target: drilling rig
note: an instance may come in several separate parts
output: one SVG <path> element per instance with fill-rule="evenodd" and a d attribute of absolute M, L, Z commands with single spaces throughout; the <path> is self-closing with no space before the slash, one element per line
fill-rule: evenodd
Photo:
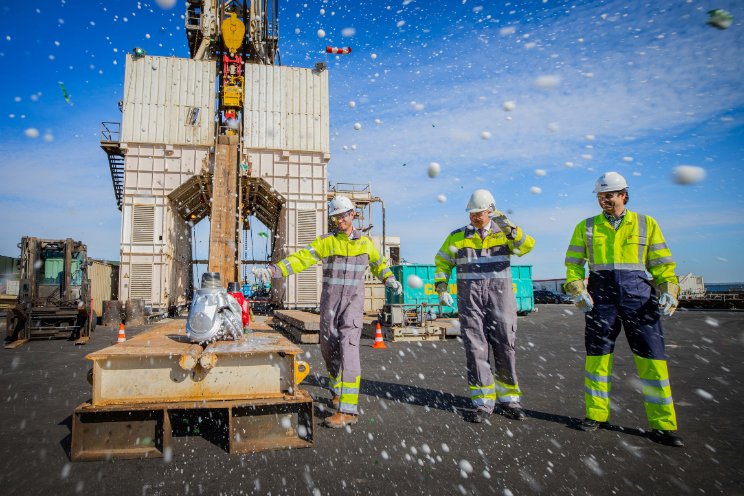
<path fill-rule="evenodd" d="M 121 123 L 103 122 L 100 143 L 107 155 L 117 204 L 122 213 L 120 283 L 120 299 L 143 299 L 153 313 L 171 311 L 187 306 L 195 267 L 207 263 L 209 272 L 221 272 L 223 284 L 240 280 L 245 267 L 267 264 L 303 247 L 325 230 L 328 187 L 326 166 L 330 158 L 328 96 L 328 76 L 324 63 L 311 68 L 279 66 L 277 0 L 188 0 L 186 7 L 186 31 L 191 58 L 149 56 L 141 48 L 127 55 Z M 294 309 L 316 308 L 320 298 L 321 274 L 316 266 L 272 287 L 271 299 L 274 306 Z M 249 258 L 244 243 L 255 219 L 268 228 L 270 244 L 268 261 Z M 210 216 L 209 260 L 197 260 L 193 253 L 193 226 Z"/>
<path fill-rule="evenodd" d="M 238 280 L 243 265 L 266 264 L 270 260 L 246 260 L 241 254 L 241 235 L 252 228 L 253 218 L 271 230 L 273 260 L 310 242 L 325 226 L 327 184 L 326 165 L 329 159 L 328 80 L 327 71 L 277 66 L 277 1 L 187 1 L 186 28 L 191 58 L 149 56 L 140 48 L 127 55 L 121 123 L 103 123 L 101 145 L 108 155 L 117 203 L 122 213 L 120 276 L 120 299 L 141 299 L 156 313 L 188 305 L 193 278 L 193 253 L 193 226 L 208 216 L 210 220 L 208 272 L 220 272 L 220 279 L 210 273 L 200 291 L 223 292 L 222 287 Z M 313 399 L 299 386 L 311 369 L 298 358 L 303 350 L 278 334 L 256 332 L 242 337 L 239 317 L 233 322 L 231 339 L 190 343 L 180 319 L 162 323 L 126 341 L 87 355 L 92 362 L 92 400 L 75 408 L 72 421 L 71 457 L 73 461 L 165 456 L 171 450 L 174 420 L 181 410 L 191 418 L 205 419 L 229 452 L 248 453 L 265 449 L 309 447 L 313 438 Z M 278 306 L 315 307 L 319 299 L 320 273 L 315 269 L 304 280 L 284 282 L 272 294 Z"/>

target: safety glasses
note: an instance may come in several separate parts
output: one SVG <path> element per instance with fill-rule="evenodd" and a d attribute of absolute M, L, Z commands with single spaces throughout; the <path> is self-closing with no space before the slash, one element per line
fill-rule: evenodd
<path fill-rule="evenodd" d="M 343 213 L 331 216 L 332 220 L 333 220 L 337 222 L 349 216 L 353 213 L 353 210 L 350 210 Z"/>
<path fill-rule="evenodd" d="M 470 212 L 469 215 L 471 219 L 484 218 L 490 217 L 489 216 L 491 211 L 487 210 L 483 210 L 485 211 L 475 212 Z"/>

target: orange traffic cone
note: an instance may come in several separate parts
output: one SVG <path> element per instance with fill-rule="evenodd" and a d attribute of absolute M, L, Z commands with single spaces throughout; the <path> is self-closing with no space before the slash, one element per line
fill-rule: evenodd
<path fill-rule="evenodd" d="M 372 348 L 385 349 L 386 349 L 386 346 L 384 342 L 379 321 L 378 321 L 376 325 L 376 329 L 374 343 L 372 347 Z"/>
<path fill-rule="evenodd" d="M 123 323 L 120 323 L 118 334 L 117 343 L 122 343 L 126 341 L 125 327 Z"/>

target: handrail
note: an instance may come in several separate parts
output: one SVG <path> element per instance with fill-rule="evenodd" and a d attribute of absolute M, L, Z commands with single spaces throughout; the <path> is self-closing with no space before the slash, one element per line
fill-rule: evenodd
<path fill-rule="evenodd" d="M 109 122 L 105 121 L 101 123 L 100 138 L 100 142 L 119 142 L 121 137 L 121 122 Z"/>
<path fill-rule="evenodd" d="M 335 185 L 330 187 L 330 191 L 337 192 L 364 192 L 368 191 L 371 193 L 371 183 L 364 184 L 360 183 L 336 183 Z M 340 186 L 347 186 L 351 189 L 341 189 Z"/>

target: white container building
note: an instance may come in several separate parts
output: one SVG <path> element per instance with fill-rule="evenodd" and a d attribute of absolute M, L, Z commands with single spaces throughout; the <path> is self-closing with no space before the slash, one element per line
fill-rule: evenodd
<path fill-rule="evenodd" d="M 148 56 L 135 58 L 127 55 L 119 152 L 124 156 L 123 171 L 121 253 L 119 296 L 120 300 L 141 299 L 156 312 L 185 305 L 192 271 L 191 225 L 208 216 L 216 136 L 217 67 L 214 61 Z M 327 71 L 266 65 L 246 64 L 242 143 L 240 153 L 245 208 L 274 232 L 274 261 L 306 245 L 326 229 L 327 164 L 330 157 Z M 276 286 L 273 296 L 275 302 L 287 308 L 315 308 L 320 298 L 321 272 L 318 266 Z"/>

